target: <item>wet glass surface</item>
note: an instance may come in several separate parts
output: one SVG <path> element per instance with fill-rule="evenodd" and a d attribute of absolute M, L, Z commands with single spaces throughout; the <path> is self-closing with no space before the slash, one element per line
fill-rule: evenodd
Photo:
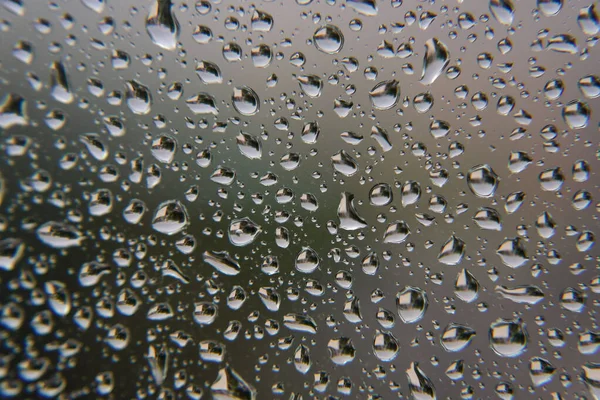
<path fill-rule="evenodd" d="M 526 0 L 444 1 L 374 0 L 184 1 L 162 0 L 0 0 L 0 396 L 9 398 L 310 399 L 600 398 L 600 329 L 596 320 L 600 289 L 598 233 L 599 104 L 598 51 L 600 5 L 589 0 Z"/>

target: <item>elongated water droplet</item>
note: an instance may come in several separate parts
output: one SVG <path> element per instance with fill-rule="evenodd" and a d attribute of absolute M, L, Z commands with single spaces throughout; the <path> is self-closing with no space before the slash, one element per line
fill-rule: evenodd
<path fill-rule="evenodd" d="M 307 315 L 293 313 L 289 313 L 284 316 L 283 321 L 284 325 L 289 329 L 295 331 L 317 334 L 317 324 L 313 318 Z"/>
<path fill-rule="evenodd" d="M 448 65 L 450 55 L 447 46 L 436 38 L 430 38 L 425 44 L 425 52 L 423 60 L 423 68 L 420 82 L 425 85 L 431 85 L 441 74 Z"/>
<path fill-rule="evenodd" d="M 414 400 L 436 400 L 436 391 L 432 382 L 419 367 L 417 362 L 411 362 L 409 367 L 406 371 L 410 392 Z"/>
<path fill-rule="evenodd" d="M 466 269 L 463 268 L 458 274 L 454 286 L 454 291 L 457 297 L 464 301 L 468 303 L 475 301 L 477 299 L 479 290 L 479 283 L 475 277 Z"/>
<path fill-rule="evenodd" d="M 502 297 L 510 300 L 516 303 L 523 304 L 528 304 L 532 305 L 538 303 L 544 299 L 544 294 L 542 290 L 538 287 L 533 285 L 521 285 L 519 286 L 511 287 L 511 288 L 504 286 L 496 286 L 495 290 L 502 295 Z"/>
<path fill-rule="evenodd" d="M 152 41 L 156 45 L 166 50 L 173 50 L 176 48 L 180 30 L 179 22 L 173 13 L 171 0 L 155 0 L 146 19 L 146 30 Z"/>
<path fill-rule="evenodd" d="M 215 268 L 216 270 L 225 275 L 236 275 L 241 272 L 241 268 L 239 264 L 230 256 L 228 252 L 224 251 L 220 252 L 206 251 L 203 254 L 203 261 Z"/>
<path fill-rule="evenodd" d="M 125 82 L 126 90 L 126 102 L 129 108 L 134 114 L 143 115 L 150 113 L 152 102 L 152 97 L 149 88 L 134 80 Z"/>
<path fill-rule="evenodd" d="M 450 323 L 445 329 L 441 337 L 441 343 L 445 350 L 449 352 L 459 352 L 467 347 L 475 336 L 476 332 L 471 328 L 465 325 Z"/>
<path fill-rule="evenodd" d="M 350 193 L 346 192 L 342 192 L 340 202 L 338 206 L 337 213 L 340 222 L 338 226 L 342 229 L 350 231 L 366 228 L 368 226 L 365 220 L 360 216 L 355 208 L 353 203 L 354 195 Z"/>
<path fill-rule="evenodd" d="M 60 222 L 50 221 L 40 226 L 36 232 L 38 239 L 45 244 L 54 248 L 60 249 L 80 246 L 85 237 L 77 230 L 73 226 Z"/>
<path fill-rule="evenodd" d="M 68 104 L 72 102 L 75 97 L 71 91 L 69 82 L 66 70 L 64 65 L 60 62 L 52 62 L 50 70 L 50 89 L 52 97 L 56 100 L 64 104 Z"/>
<path fill-rule="evenodd" d="M 513 22 L 514 16 L 514 6 L 512 0 L 490 0 L 489 5 L 490 10 L 495 19 L 499 22 L 504 25 L 510 26 Z"/>
<path fill-rule="evenodd" d="M 220 369 L 217 377 L 210 387 L 213 398 L 226 400 L 256 400 L 257 393 L 255 389 L 249 384 L 234 370 L 229 366 Z"/>

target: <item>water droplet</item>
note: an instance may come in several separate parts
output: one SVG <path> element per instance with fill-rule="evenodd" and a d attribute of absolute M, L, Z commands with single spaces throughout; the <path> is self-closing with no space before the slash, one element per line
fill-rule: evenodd
<path fill-rule="evenodd" d="M 561 292 L 560 299 L 560 304 L 563 309 L 573 312 L 580 313 L 584 311 L 586 299 L 585 295 L 582 291 L 572 287 L 568 287 Z"/>
<path fill-rule="evenodd" d="M 540 173 L 538 179 L 540 183 L 543 190 L 548 191 L 557 191 L 561 188 L 563 184 L 565 179 L 563 174 L 560 168 L 552 168 L 543 171 Z"/>
<path fill-rule="evenodd" d="M 210 387 L 213 398 L 226 400 L 256 400 L 257 393 L 255 389 L 249 384 L 234 370 L 229 366 L 220 369 L 217 377 Z"/>
<path fill-rule="evenodd" d="M 392 188 L 386 183 L 381 183 L 374 185 L 371 189 L 369 193 L 369 200 L 372 205 L 379 206 L 385 206 L 391 203 L 393 199 L 393 195 Z"/>
<path fill-rule="evenodd" d="M 556 370 L 556 368 L 546 360 L 539 357 L 535 357 L 529 360 L 529 373 L 533 384 L 537 387 L 542 386 L 550 382 L 552 379 Z"/>
<path fill-rule="evenodd" d="M 465 242 L 456 236 L 452 235 L 444 244 L 440 250 L 438 257 L 438 261 L 444 264 L 449 265 L 456 265 L 460 264 L 464 256 L 466 246 Z"/>
<path fill-rule="evenodd" d="M 389 224 L 384 234 L 383 243 L 392 243 L 396 244 L 403 243 L 406 239 L 410 233 L 410 230 L 407 224 L 403 221 L 399 221 Z"/>
<path fill-rule="evenodd" d="M 389 362 L 393 360 L 397 357 L 399 350 L 400 346 L 397 340 L 392 333 L 388 332 L 376 332 L 373 339 L 373 351 L 376 357 L 380 360 L 384 362 Z"/>
<path fill-rule="evenodd" d="M 250 116 L 258 113 L 259 109 L 260 101 L 255 91 L 249 87 L 245 86 L 235 87 L 232 96 L 232 103 L 236 111 L 245 116 Z"/>
<path fill-rule="evenodd" d="M 173 50 L 176 48 L 180 30 L 180 26 L 178 21 L 172 11 L 172 5 L 171 0 L 155 0 L 146 19 L 146 30 L 153 43 L 163 49 L 168 50 Z"/>
<path fill-rule="evenodd" d="M 490 325 L 489 334 L 489 340 L 492 350 L 501 357 L 516 357 L 522 354 L 525 350 L 527 345 L 528 337 L 524 324 L 519 320 L 509 320 L 499 319 Z"/>
<path fill-rule="evenodd" d="M 301 344 L 296 349 L 294 353 L 294 365 L 297 371 L 305 375 L 310 369 L 312 365 L 309 349 L 305 345 Z"/>
<path fill-rule="evenodd" d="M 342 192 L 340 202 L 337 210 L 337 214 L 340 222 L 339 225 L 340 228 L 345 230 L 352 231 L 365 228 L 368 226 L 365 220 L 360 216 L 355 208 L 353 203 L 354 195 L 346 192 Z"/>
<path fill-rule="evenodd" d="M 211 62 L 207 61 L 202 61 L 197 64 L 196 69 L 196 73 L 202 82 L 206 84 L 220 84 L 223 80 L 220 68 L 215 64 Z"/>
<path fill-rule="evenodd" d="M 284 324 L 287 328 L 294 331 L 310 333 L 315 334 L 317 333 L 317 325 L 314 319 L 307 315 L 292 313 L 288 313 L 283 317 Z"/>
<path fill-rule="evenodd" d="M 50 247 L 61 249 L 80 246 L 85 237 L 77 230 L 73 226 L 59 222 L 51 221 L 42 225 L 37 229 L 36 234 L 39 240 Z"/>
<path fill-rule="evenodd" d="M 504 25 L 510 26 L 513 22 L 514 16 L 514 6 L 512 0 L 490 0 L 489 5 L 490 10 L 495 19 L 499 22 Z"/>
<path fill-rule="evenodd" d="M 450 323 L 445 329 L 441 337 L 441 343 L 444 349 L 449 352 L 458 352 L 466 348 L 470 343 L 476 334 L 475 330 L 467 326 L 454 323 Z"/>
<path fill-rule="evenodd" d="M 378 9 L 377 5 L 376 0 L 347 0 L 346 5 L 350 7 L 356 11 L 360 14 L 368 16 L 374 16 L 378 14 Z"/>
<path fill-rule="evenodd" d="M 436 38 L 430 38 L 425 44 L 425 52 L 423 60 L 423 68 L 420 82 L 425 85 L 431 85 L 441 74 L 448 65 L 450 55 L 447 46 Z"/>
<path fill-rule="evenodd" d="M 590 119 L 591 111 L 586 103 L 582 102 L 578 100 L 573 100 L 565 105 L 562 111 L 562 115 L 565 122 L 571 129 L 580 129 L 585 128 L 588 124 Z"/>
<path fill-rule="evenodd" d="M 477 197 L 486 198 L 494 196 L 496 190 L 498 186 L 499 180 L 497 175 L 489 165 L 479 165 L 470 169 L 467 175 L 467 181 L 469 188 Z"/>
<path fill-rule="evenodd" d="M 454 291 L 457 297 L 466 302 L 470 303 L 476 300 L 478 296 L 479 287 L 479 283 L 475 277 L 466 269 L 463 268 L 458 274 L 455 283 L 454 287 Z"/>
<path fill-rule="evenodd" d="M 409 367 L 406 371 L 410 392 L 414 400 L 436 400 L 436 391 L 432 382 L 419 367 L 417 362 L 411 362 Z"/>
<path fill-rule="evenodd" d="M 344 150 L 340 150 L 331 157 L 332 167 L 333 165 L 334 170 L 348 177 L 354 175 L 358 170 L 358 165 L 355 159 L 351 156 Z"/>
<path fill-rule="evenodd" d="M 208 264 L 214 268 L 219 272 L 225 275 L 232 276 L 239 274 L 241 272 L 241 268 L 239 264 L 231 257 L 227 251 L 205 251 L 202 255 L 203 261 Z"/>
<path fill-rule="evenodd" d="M 236 246 L 246 246 L 254 242 L 255 239 L 257 238 L 261 231 L 261 227 L 248 218 L 244 218 L 238 219 L 232 221 L 229 227 L 229 238 L 230 242 Z"/>
<path fill-rule="evenodd" d="M 68 104 L 72 102 L 75 97 L 71 91 L 67 73 L 63 63 L 59 62 L 52 62 L 50 69 L 50 92 L 52 96 L 55 100 L 60 102 L 64 104 Z"/>
<path fill-rule="evenodd" d="M 427 309 L 428 305 L 427 294 L 421 289 L 416 287 L 408 286 L 396 294 L 396 301 L 397 311 L 404 323 L 415 323 L 422 319 Z"/>
<path fill-rule="evenodd" d="M 342 48 L 344 44 L 344 37 L 341 31 L 337 26 L 331 25 L 326 25 L 317 29 L 313 35 L 313 40 L 315 45 L 318 50 L 324 53 L 329 54 L 335 54 L 339 52 Z"/>
<path fill-rule="evenodd" d="M 269 32 L 272 28 L 274 22 L 273 17 L 269 14 L 267 12 L 255 9 L 251 17 L 251 27 L 253 31 L 265 32 Z"/>
<path fill-rule="evenodd" d="M 528 304 L 532 305 L 538 303 L 544 299 L 544 294 L 542 290 L 538 287 L 533 285 L 522 285 L 509 288 L 505 286 L 496 286 L 495 290 L 502 295 L 502 297 L 512 301 L 516 303 L 523 304 Z"/>
<path fill-rule="evenodd" d="M 526 254 L 524 242 L 521 238 L 517 237 L 512 239 L 505 239 L 499 246 L 496 252 L 506 266 L 513 268 L 518 268 L 524 265 L 529 259 Z"/>
<path fill-rule="evenodd" d="M 486 207 L 481 207 L 476 213 L 473 218 L 476 224 L 481 228 L 487 230 L 492 230 L 501 231 L 502 227 L 500 215 L 495 209 Z"/>
<path fill-rule="evenodd" d="M 151 109 L 152 99 L 150 91 L 147 87 L 138 82 L 134 80 L 125 82 L 126 90 L 126 102 L 129 108 L 134 114 L 143 115 L 148 114 Z"/>
<path fill-rule="evenodd" d="M 311 273 L 319 267 L 320 261 L 318 254 L 312 249 L 307 247 L 300 251 L 296 257 L 295 262 L 295 268 L 299 271 L 303 273 Z"/>
<path fill-rule="evenodd" d="M 178 200 L 170 200 L 160 204 L 155 211 L 152 223 L 152 228 L 161 233 L 168 235 L 173 235 L 182 231 L 189 223 L 189 218 L 186 207 Z"/>
<path fill-rule="evenodd" d="M 316 98 L 321 96 L 323 85 L 322 79 L 315 75 L 305 75 L 301 76 L 297 76 L 294 78 L 298 81 L 300 88 L 304 94 L 312 98 Z"/>
<path fill-rule="evenodd" d="M 379 110 L 387 110 L 393 108 L 397 103 L 400 95 L 400 91 L 399 82 L 396 80 L 391 80 L 387 81 L 383 81 L 374 86 L 369 92 L 370 99 L 373 107 Z"/>
<path fill-rule="evenodd" d="M 327 346 L 330 354 L 331 361 L 338 365 L 345 365 L 351 362 L 355 357 L 356 350 L 351 339 L 346 337 L 342 337 L 338 338 L 330 339 Z"/>

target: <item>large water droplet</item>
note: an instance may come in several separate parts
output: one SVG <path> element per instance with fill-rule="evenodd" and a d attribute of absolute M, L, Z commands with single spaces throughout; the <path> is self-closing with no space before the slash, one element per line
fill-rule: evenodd
<path fill-rule="evenodd" d="M 329 54 L 335 54 L 339 52 L 342 48 L 344 44 L 344 37 L 341 31 L 337 26 L 331 25 L 326 25 L 317 29 L 313 35 L 313 40 L 315 45 L 318 50 L 324 53 Z"/>
<path fill-rule="evenodd" d="M 397 103 L 400 95 L 400 91 L 399 82 L 396 80 L 391 80 L 387 81 L 383 81 L 374 86 L 369 92 L 370 99 L 373 107 L 379 110 L 387 110 L 393 108 Z"/>
<path fill-rule="evenodd" d="M 408 380 L 410 392 L 414 400 L 436 400 L 436 391 L 432 382 L 419 367 L 417 362 L 411 362 L 409 367 L 406 371 L 407 378 Z"/>
<path fill-rule="evenodd" d="M 232 103 L 236 111 L 245 116 L 250 116 L 255 114 L 259 111 L 260 101 L 255 91 L 249 87 L 246 86 L 234 87 L 232 98 Z"/>
<path fill-rule="evenodd" d="M 425 85 L 431 85 L 441 74 L 448 65 L 450 55 L 447 46 L 436 38 L 430 38 L 425 44 L 425 52 L 423 60 L 423 68 L 420 82 Z"/>
<path fill-rule="evenodd" d="M 441 337 L 441 343 L 445 350 L 451 352 L 458 352 L 466 348 L 474 337 L 476 333 L 473 329 L 467 326 L 454 323 L 450 323 L 445 329 Z"/>
<path fill-rule="evenodd" d="M 230 225 L 228 233 L 229 235 L 229 241 L 236 246 L 246 246 L 252 243 L 258 236 L 261 231 L 261 227 L 248 218 L 244 218 L 233 220 Z"/>
<path fill-rule="evenodd" d="M 134 80 L 125 82 L 126 90 L 126 102 L 129 108 L 134 114 L 143 115 L 147 114 L 151 111 L 152 97 L 150 91 L 147 87 L 138 82 Z"/>
<path fill-rule="evenodd" d="M 60 249 L 79 246 L 85 238 L 77 229 L 70 225 L 60 222 L 50 221 L 42 225 L 36 230 L 36 234 L 39 240 L 45 244 L 54 248 Z"/>
<path fill-rule="evenodd" d="M 519 320 L 507 320 L 499 319 L 490 325 L 489 334 L 489 340 L 492 350 L 501 357 L 516 357 L 522 354 L 526 348 L 528 340 L 528 336 L 523 323 Z"/>
<path fill-rule="evenodd" d="M 404 323 L 414 323 L 419 321 L 424 315 L 428 306 L 427 294 L 421 289 L 416 287 L 408 286 L 396 294 L 396 301 L 397 311 Z"/>
<path fill-rule="evenodd" d="M 303 273 L 311 273 L 319 267 L 320 261 L 318 254 L 312 249 L 307 247 L 300 251 L 296 257 L 295 262 L 295 268 L 299 271 Z"/>
<path fill-rule="evenodd" d="M 179 23 L 172 11 L 172 5 L 171 0 L 155 0 L 146 19 L 146 30 L 152 41 L 156 45 L 166 50 L 174 50 L 176 47 L 180 29 Z"/>
<path fill-rule="evenodd" d="M 399 344 L 397 340 L 392 333 L 386 332 L 378 332 L 374 335 L 373 342 L 373 351 L 378 359 L 384 362 L 389 362 L 395 359 L 398 354 L 399 350 Z"/>
<path fill-rule="evenodd" d="M 239 274 L 241 272 L 241 268 L 237 261 L 231 257 L 227 251 L 205 251 L 202 256 L 204 262 L 208 264 L 214 268 L 219 272 L 225 275 L 232 276 Z"/>
<path fill-rule="evenodd" d="M 155 211 L 152 223 L 152 228 L 161 233 L 168 235 L 173 235 L 182 231 L 189 223 L 189 219 L 186 207 L 178 200 L 169 200 L 160 204 Z"/>
<path fill-rule="evenodd" d="M 213 398 L 220 400 L 256 400 L 257 393 L 255 389 L 249 384 L 234 370 L 229 366 L 223 367 L 225 368 L 220 369 L 217 377 L 210 387 Z"/>
<path fill-rule="evenodd" d="M 342 229 L 350 231 L 366 228 L 368 226 L 365 220 L 359 215 L 354 206 L 353 200 L 354 198 L 353 194 L 346 192 L 342 192 L 340 202 L 338 206 L 337 213 L 340 222 L 338 226 Z"/>
<path fill-rule="evenodd" d="M 458 265 L 462 260 L 464 256 L 466 246 L 463 240 L 453 235 L 444 243 L 444 244 L 440 250 L 438 257 L 438 261 L 444 264 L 449 265 Z"/>
<path fill-rule="evenodd" d="M 587 104 L 578 100 L 573 100 L 565 105 L 562 111 L 562 115 L 565 122 L 571 129 L 580 129 L 585 128 L 588 124 L 590 119 L 591 111 Z"/>
<path fill-rule="evenodd" d="M 358 164 L 355 159 L 351 156 L 344 150 L 340 150 L 331 157 L 332 167 L 338 172 L 348 177 L 354 175 L 358 170 Z"/>
<path fill-rule="evenodd" d="M 512 0 L 490 0 L 489 5 L 490 10 L 495 19 L 499 22 L 504 25 L 510 26 L 513 22 L 514 16 L 514 6 Z"/>
<path fill-rule="evenodd" d="M 491 197 L 494 195 L 497 188 L 499 179 L 497 175 L 489 165 L 479 165 L 470 169 L 467 175 L 467 182 L 470 190 L 478 197 L 484 198 Z"/>

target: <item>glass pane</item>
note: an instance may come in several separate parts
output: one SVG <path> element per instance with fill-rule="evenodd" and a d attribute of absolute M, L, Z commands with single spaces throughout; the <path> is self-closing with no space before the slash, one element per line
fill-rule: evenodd
<path fill-rule="evenodd" d="M 321 0 L 236 1 L 232 0 L 0 0 L 0 396 L 13 398 L 306 399 L 600 398 L 598 303 L 600 290 L 598 233 L 599 95 L 600 5 L 590 0 L 487 0 L 483 1 Z"/>

